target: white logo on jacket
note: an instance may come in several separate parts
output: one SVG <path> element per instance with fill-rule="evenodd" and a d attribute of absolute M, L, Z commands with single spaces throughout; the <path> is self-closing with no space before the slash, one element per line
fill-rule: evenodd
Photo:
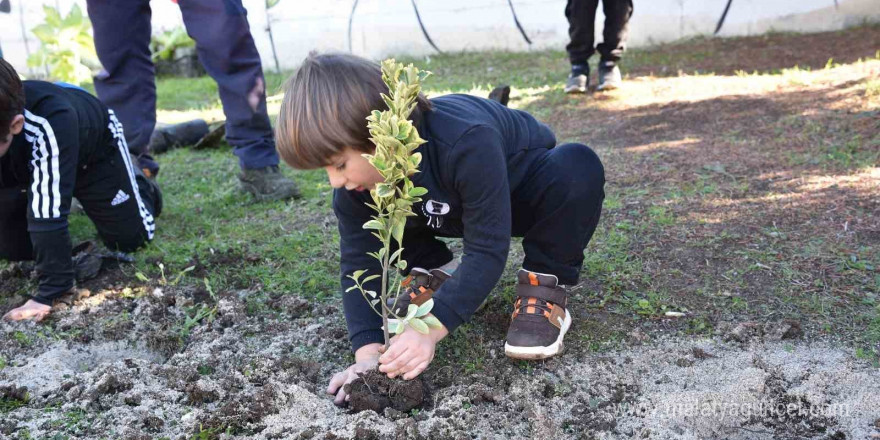
<path fill-rule="evenodd" d="M 423 213 L 428 219 L 428 226 L 439 230 L 443 223 L 443 216 L 449 213 L 451 209 L 448 203 L 438 202 L 434 200 L 427 200 L 422 206 Z"/>
<path fill-rule="evenodd" d="M 131 197 L 122 190 L 119 190 L 112 201 L 111 202 L 111 206 L 116 206 L 121 204 L 129 200 L 130 198 Z"/>

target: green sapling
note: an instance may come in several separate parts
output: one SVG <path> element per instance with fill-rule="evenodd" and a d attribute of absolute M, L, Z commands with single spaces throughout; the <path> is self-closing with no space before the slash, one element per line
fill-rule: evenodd
<path fill-rule="evenodd" d="M 380 240 L 381 246 L 377 251 L 367 253 L 381 262 L 382 274 L 374 274 L 361 278 L 367 271 L 359 270 L 348 276 L 356 283 L 345 292 L 358 289 L 383 320 L 385 348 L 389 345 L 390 333 L 400 334 L 409 326 L 425 335 L 432 328 L 441 328 L 442 324 L 437 318 L 428 315 L 433 305 L 433 300 L 429 300 L 420 306 L 410 304 L 404 317 L 393 312 L 395 303 L 388 307 L 388 298 L 398 298 L 401 288 L 399 271 L 406 270 L 407 262 L 401 258 L 403 237 L 407 217 L 413 216 L 412 207 L 428 191 L 422 187 L 416 187 L 410 179 L 418 170 L 422 155 L 414 151 L 424 142 L 413 123 L 408 118 L 417 105 L 416 101 L 421 89 L 421 83 L 431 73 L 417 69 L 412 64 L 405 66 L 391 58 L 381 63 L 382 78 L 389 90 L 389 95 L 381 94 L 389 109 L 384 111 L 374 110 L 367 119 L 370 139 L 376 146 L 374 153 L 363 155 L 380 173 L 384 181 L 376 185 L 370 192 L 373 203 L 367 205 L 377 213 L 362 226 Z M 381 277 L 381 292 L 366 290 L 363 284 Z M 381 311 L 376 310 L 376 303 L 381 305 Z"/>

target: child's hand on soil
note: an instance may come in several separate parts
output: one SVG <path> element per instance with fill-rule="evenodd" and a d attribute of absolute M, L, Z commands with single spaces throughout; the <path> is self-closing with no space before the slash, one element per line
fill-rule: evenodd
<path fill-rule="evenodd" d="M 30 319 L 39 322 L 48 315 L 51 310 L 51 306 L 45 305 L 29 299 L 25 304 L 6 313 L 3 317 L 4 320 L 17 321 Z"/>
<path fill-rule="evenodd" d="M 327 389 L 327 393 L 331 395 L 335 395 L 334 402 L 337 406 L 342 406 L 349 398 L 343 386 L 357 379 L 359 373 L 363 373 L 369 370 L 376 368 L 380 354 L 379 349 L 382 345 L 380 344 L 368 344 L 358 349 L 355 354 L 356 363 L 352 365 L 345 370 L 334 375 L 331 380 Z"/>
<path fill-rule="evenodd" d="M 415 378 L 426 369 L 434 357 L 436 344 L 449 333 L 446 328 L 436 329 L 430 329 L 429 334 L 423 334 L 408 326 L 403 333 L 391 338 L 390 348 L 379 359 L 380 366 L 379 371 L 387 374 L 390 379 L 402 374 L 405 381 Z"/>

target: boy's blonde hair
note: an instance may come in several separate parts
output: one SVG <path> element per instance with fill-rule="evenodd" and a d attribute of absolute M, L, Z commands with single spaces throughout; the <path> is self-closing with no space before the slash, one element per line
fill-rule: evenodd
<path fill-rule="evenodd" d="M 328 166 L 334 157 L 342 153 L 346 147 L 366 153 L 372 153 L 375 147 L 369 140 L 366 118 L 374 110 L 387 110 L 386 105 L 379 94 L 388 94 L 388 89 L 382 80 L 380 66 L 376 63 L 357 56 L 345 54 L 324 54 L 318 55 L 313 53 L 308 56 L 293 77 L 287 82 L 275 132 L 277 149 L 281 158 L 290 166 L 297 169 L 313 169 Z M 423 113 L 430 110 L 430 102 L 420 94 L 417 106 L 410 117 L 415 124 L 419 123 Z"/>

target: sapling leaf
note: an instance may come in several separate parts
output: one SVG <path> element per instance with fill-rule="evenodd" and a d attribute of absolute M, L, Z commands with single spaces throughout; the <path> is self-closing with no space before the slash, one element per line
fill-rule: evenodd
<path fill-rule="evenodd" d="M 388 197 L 394 195 L 395 191 L 393 186 L 389 184 L 385 183 L 381 183 L 376 186 L 376 192 L 379 197 Z"/>
<path fill-rule="evenodd" d="M 374 307 L 380 302 L 380 299 L 375 299 L 370 301 L 371 306 Z"/>
<path fill-rule="evenodd" d="M 417 312 L 415 316 L 418 317 L 422 317 L 429 313 L 432 310 L 434 303 L 433 299 L 428 299 L 426 302 L 419 306 Z"/>
<path fill-rule="evenodd" d="M 368 271 L 366 270 L 358 270 L 354 272 L 348 277 L 350 278 L 357 282 L 360 277 L 365 273 Z"/>
<path fill-rule="evenodd" d="M 403 321 L 395 320 L 394 321 L 396 322 L 392 323 L 390 319 L 389 322 L 389 331 L 394 334 L 398 334 L 402 333 L 405 329 L 405 325 Z"/>
<path fill-rule="evenodd" d="M 429 329 L 428 325 L 419 318 L 414 318 L 408 321 L 409 325 L 417 331 L 422 334 L 429 334 Z"/>
<path fill-rule="evenodd" d="M 397 267 L 397 269 L 402 271 L 406 270 L 407 265 L 407 261 L 405 260 L 400 260 L 395 263 L 395 267 Z"/>
<path fill-rule="evenodd" d="M 393 237 L 398 243 L 402 243 L 403 236 L 405 227 L 405 221 L 401 221 L 397 220 L 394 225 L 393 223 L 392 229 L 392 233 Z"/>
<path fill-rule="evenodd" d="M 383 222 L 379 220 L 374 219 L 369 221 L 368 221 L 363 225 L 363 229 L 381 230 L 384 229 L 384 224 Z"/>
<path fill-rule="evenodd" d="M 430 315 L 420 318 L 423 322 L 424 322 L 430 327 L 435 329 L 439 329 L 443 327 L 443 324 L 436 317 L 432 315 Z"/>
<path fill-rule="evenodd" d="M 371 297 L 375 298 L 377 294 L 376 291 L 370 290 L 365 290 L 364 292 Z"/>
<path fill-rule="evenodd" d="M 389 261 L 394 262 L 395 260 L 399 260 L 400 255 L 404 249 L 402 248 L 400 248 L 391 254 Z"/>
<path fill-rule="evenodd" d="M 359 287 L 361 287 L 356 284 L 350 287 L 345 290 L 346 293 L 359 288 Z"/>
<path fill-rule="evenodd" d="M 409 304 L 407 311 L 407 313 L 404 319 L 405 320 L 409 320 L 415 317 L 418 311 L 418 306 L 414 304 Z"/>
<path fill-rule="evenodd" d="M 426 188 L 422 187 L 415 187 L 411 189 L 410 188 L 408 196 L 413 197 L 419 197 L 423 195 L 427 194 L 428 190 Z"/>
<path fill-rule="evenodd" d="M 372 280 L 380 277 L 382 275 L 376 274 L 372 275 L 371 275 L 365 278 L 361 281 L 362 284 L 366 284 L 368 282 Z"/>

